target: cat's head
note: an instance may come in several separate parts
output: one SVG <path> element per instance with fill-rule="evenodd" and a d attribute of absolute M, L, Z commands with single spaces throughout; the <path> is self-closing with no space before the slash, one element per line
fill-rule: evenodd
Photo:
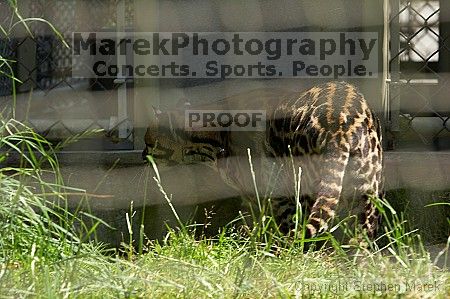
<path fill-rule="evenodd" d="M 170 166 L 183 164 L 204 163 L 212 165 L 217 165 L 217 160 L 227 155 L 227 132 L 213 131 L 198 131 L 185 128 L 185 110 L 189 105 L 185 104 L 183 109 L 176 109 L 164 111 L 153 107 L 154 120 L 147 129 L 145 136 L 145 141 L 146 147 L 142 154 L 144 160 L 147 160 L 149 155 L 153 158 L 158 165 L 165 165 Z"/>

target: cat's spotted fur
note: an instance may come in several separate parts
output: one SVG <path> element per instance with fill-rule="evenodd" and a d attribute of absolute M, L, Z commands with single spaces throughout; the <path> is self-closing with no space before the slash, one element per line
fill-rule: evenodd
<path fill-rule="evenodd" d="M 247 154 L 247 147 L 251 152 L 260 197 L 270 198 L 273 210 L 282 231 L 288 234 L 293 228 L 292 217 L 295 213 L 297 205 L 295 198 L 299 198 L 303 211 L 309 214 L 305 232 L 310 236 L 316 236 L 327 229 L 331 220 L 336 216 L 345 217 L 354 214 L 369 235 L 374 235 L 377 224 L 377 211 L 371 200 L 380 194 L 382 189 L 382 153 L 380 124 L 361 93 L 352 85 L 344 82 L 332 82 L 316 86 L 300 94 L 288 94 L 279 90 L 260 90 L 228 98 L 196 109 L 259 109 L 266 109 L 268 121 L 265 132 L 201 131 L 184 131 L 184 112 L 175 110 L 160 114 L 158 122 L 148 128 L 145 139 L 147 146 L 142 155 L 152 154 L 157 161 L 172 163 L 211 162 L 226 183 L 241 191 L 242 196 L 254 198 L 255 194 Z M 299 196 L 295 181 L 300 166 L 302 172 Z"/>

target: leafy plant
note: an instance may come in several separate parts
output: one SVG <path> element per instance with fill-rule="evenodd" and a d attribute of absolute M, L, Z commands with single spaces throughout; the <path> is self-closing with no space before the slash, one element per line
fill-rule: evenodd
<path fill-rule="evenodd" d="M 69 257 L 90 245 L 83 243 L 101 221 L 90 215 L 80 212 L 75 209 L 74 214 L 68 211 L 67 194 L 79 194 L 82 199 L 87 196 L 85 191 L 65 186 L 59 170 L 59 164 L 55 152 L 60 148 L 68 143 L 77 141 L 75 137 L 60 143 L 56 147 L 29 127 L 15 119 L 16 84 L 21 82 L 15 77 L 13 65 L 15 61 L 0 56 L 0 75 L 11 80 L 13 105 L 12 115 L 0 115 L 0 181 L 0 226 L 2 230 L 0 237 L 0 264 L 29 263 L 31 260 L 34 266 L 41 262 Z M 62 41 L 62 35 L 47 21 L 40 18 L 23 18 L 18 9 L 18 1 L 8 0 L 12 15 L 10 24 L 6 27 L 0 25 L 0 31 L 7 39 L 18 25 L 24 26 L 28 33 L 32 35 L 28 24 L 32 22 L 42 22 L 48 25 Z M 93 220 L 93 226 L 87 226 L 82 218 Z"/>

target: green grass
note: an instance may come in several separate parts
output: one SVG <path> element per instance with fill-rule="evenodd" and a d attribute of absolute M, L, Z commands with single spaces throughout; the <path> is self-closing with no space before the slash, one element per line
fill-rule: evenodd
<path fill-rule="evenodd" d="M 341 298 L 382 296 L 395 297 L 398 293 L 413 298 L 447 298 L 449 294 L 449 273 L 435 268 L 426 257 L 416 257 L 406 265 L 380 253 L 361 252 L 353 257 L 330 251 L 322 250 L 306 252 L 292 248 L 283 249 L 276 255 L 266 251 L 255 251 L 244 242 L 232 234 L 228 236 L 222 235 L 214 240 L 196 240 L 192 235 L 179 232 L 171 232 L 165 242 L 149 244 L 148 253 L 134 256 L 130 259 L 117 256 L 106 256 L 94 248 L 86 249 L 75 255 L 66 257 L 52 263 L 42 261 L 39 256 L 32 257 L 29 263 L 21 263 L 2 265 L 0 273 L 0 295 L 7 297 L 27 296 L 50 297 L 137 297 L 172 298 L 176 297 L 191 298 L 248 298 L 279 297 L 294 298 L 303 295 L 326 298 L 337 297 Z M 425 291 L 423 284 L 428 285 Z"/>
<path fill-rule="evenodd" d="M 394 211 L 387 202 L 378 200 L 377 205 L 385 219 L 382 230 L 383 234 L 378 240 L 370 241 L 359 235 L 361 243 L 340 244 L 330 235 L 322 239 L 321 246 L 307 251 L 304 246 L 305 240 L 301 237 L 287 238 L 271 227 L 272 221 L 270 216 L 253 215 L 251 225 L 238 227 L 232 224 L 225 227 L 214 238 L 195 233 L 199 226 L 178 223 L 178 228 L 171 229 L 162 241 L 149 241 L 141 233 L 115 251 L 87 239 L 95 231 L 87 225 L 79 225 L 90 215 L 77 211 L 70 213 L 65 208 L 65 187 L 59 179 L 54 185 L 38 180 L 41 162 L 33 162 L 28 153 L 19 151 L 33 167 L 15 169 L 5 168 L 2 177 L 0 224 L 3 229 L 0 235 L 0 297 L 48 297 L 136 298 L 140 297 L 167 298 L 306 298 L 396 297 L 401 294 L 408 298 L 447 298 L 450 294 L 450 275 L 448 271 L 438 268 L 429 257 L 417 232 L 411 232 L 401 216 Z M 172 197 L 164 191 L 157 168 L 154 164 L 154 179 L 170 206 Z M 34 132 L 23 126 L 14 134 L 22 137 L 21 142 L 34 143 L 33 139 L 23 138 Z M 27 183 L 29 175 L 43 187 L 32 189 Z M 47 154 L 46 159 L 53 160 L 55 167 L 53 171 L 57 177 L 57 161 L 55 156 Z M 133 225 L 133 209 L 128 214 L 130 233 Z M 446 249 L 442 254 L 447 260 L 449 242 Z M 21 179 L 16 179 L 15 172 L 21 172 Z M 90 220 L 100 222 L 91 216 Z M 308 240 L 314 244 L 318 240 Z M 174 215 L 177 211 L 171 206 Z"/>

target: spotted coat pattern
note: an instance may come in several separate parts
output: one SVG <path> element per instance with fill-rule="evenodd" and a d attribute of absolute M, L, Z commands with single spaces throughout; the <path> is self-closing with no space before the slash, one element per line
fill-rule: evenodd
<path fill-rule="evenodd" d="M 247 186 L 252 186 L 246 148 L 250 149 L 255 163 L 258 186 L 266 186 L 260 194 L 270 198 L 271 206 L 281 231 L 287 234 L 294 229 L 293 216 L 300 205 L 304 213 L 308 215 L 305 232 L 308 237 L 315 236 L 329 229 L 330 222 L 335 218 L 355 215 L 370 237 L 374 235 L 377 227 L 377 211 L 373 203 L 373 198 L 382 194 L 382 155 L 380 122 L 356 87 L 345 82 L 330 82 L 310 88 L 303 93 L 286 94 L 276 91 L 265 92 L 263 96 L 259 93 L 255 92 L 239 97 L 224 99 L 219 104 L 215 103 L 215 107 L 238 109 L 257 109 L 266 108 L 268 116 L 266 132 L 187 132 L 183 129 L 184 113 L 180 111 L 160 114 L 158 124 L 149 127 L 145 139 L 147 146 L 142 155 L 152 154 L 156 159 L 168 161 L 172 164 L 186 163 L 186 157 L 195 157 L 189 161 L 211 162 L 227 184 L 242 191 L 243 196 L 255 198 L 254 189 Z M 297 191 L 298 168 L 302 171 Z M 267 188 L 271 188 L 271 192 L 267 194 Z"/>

